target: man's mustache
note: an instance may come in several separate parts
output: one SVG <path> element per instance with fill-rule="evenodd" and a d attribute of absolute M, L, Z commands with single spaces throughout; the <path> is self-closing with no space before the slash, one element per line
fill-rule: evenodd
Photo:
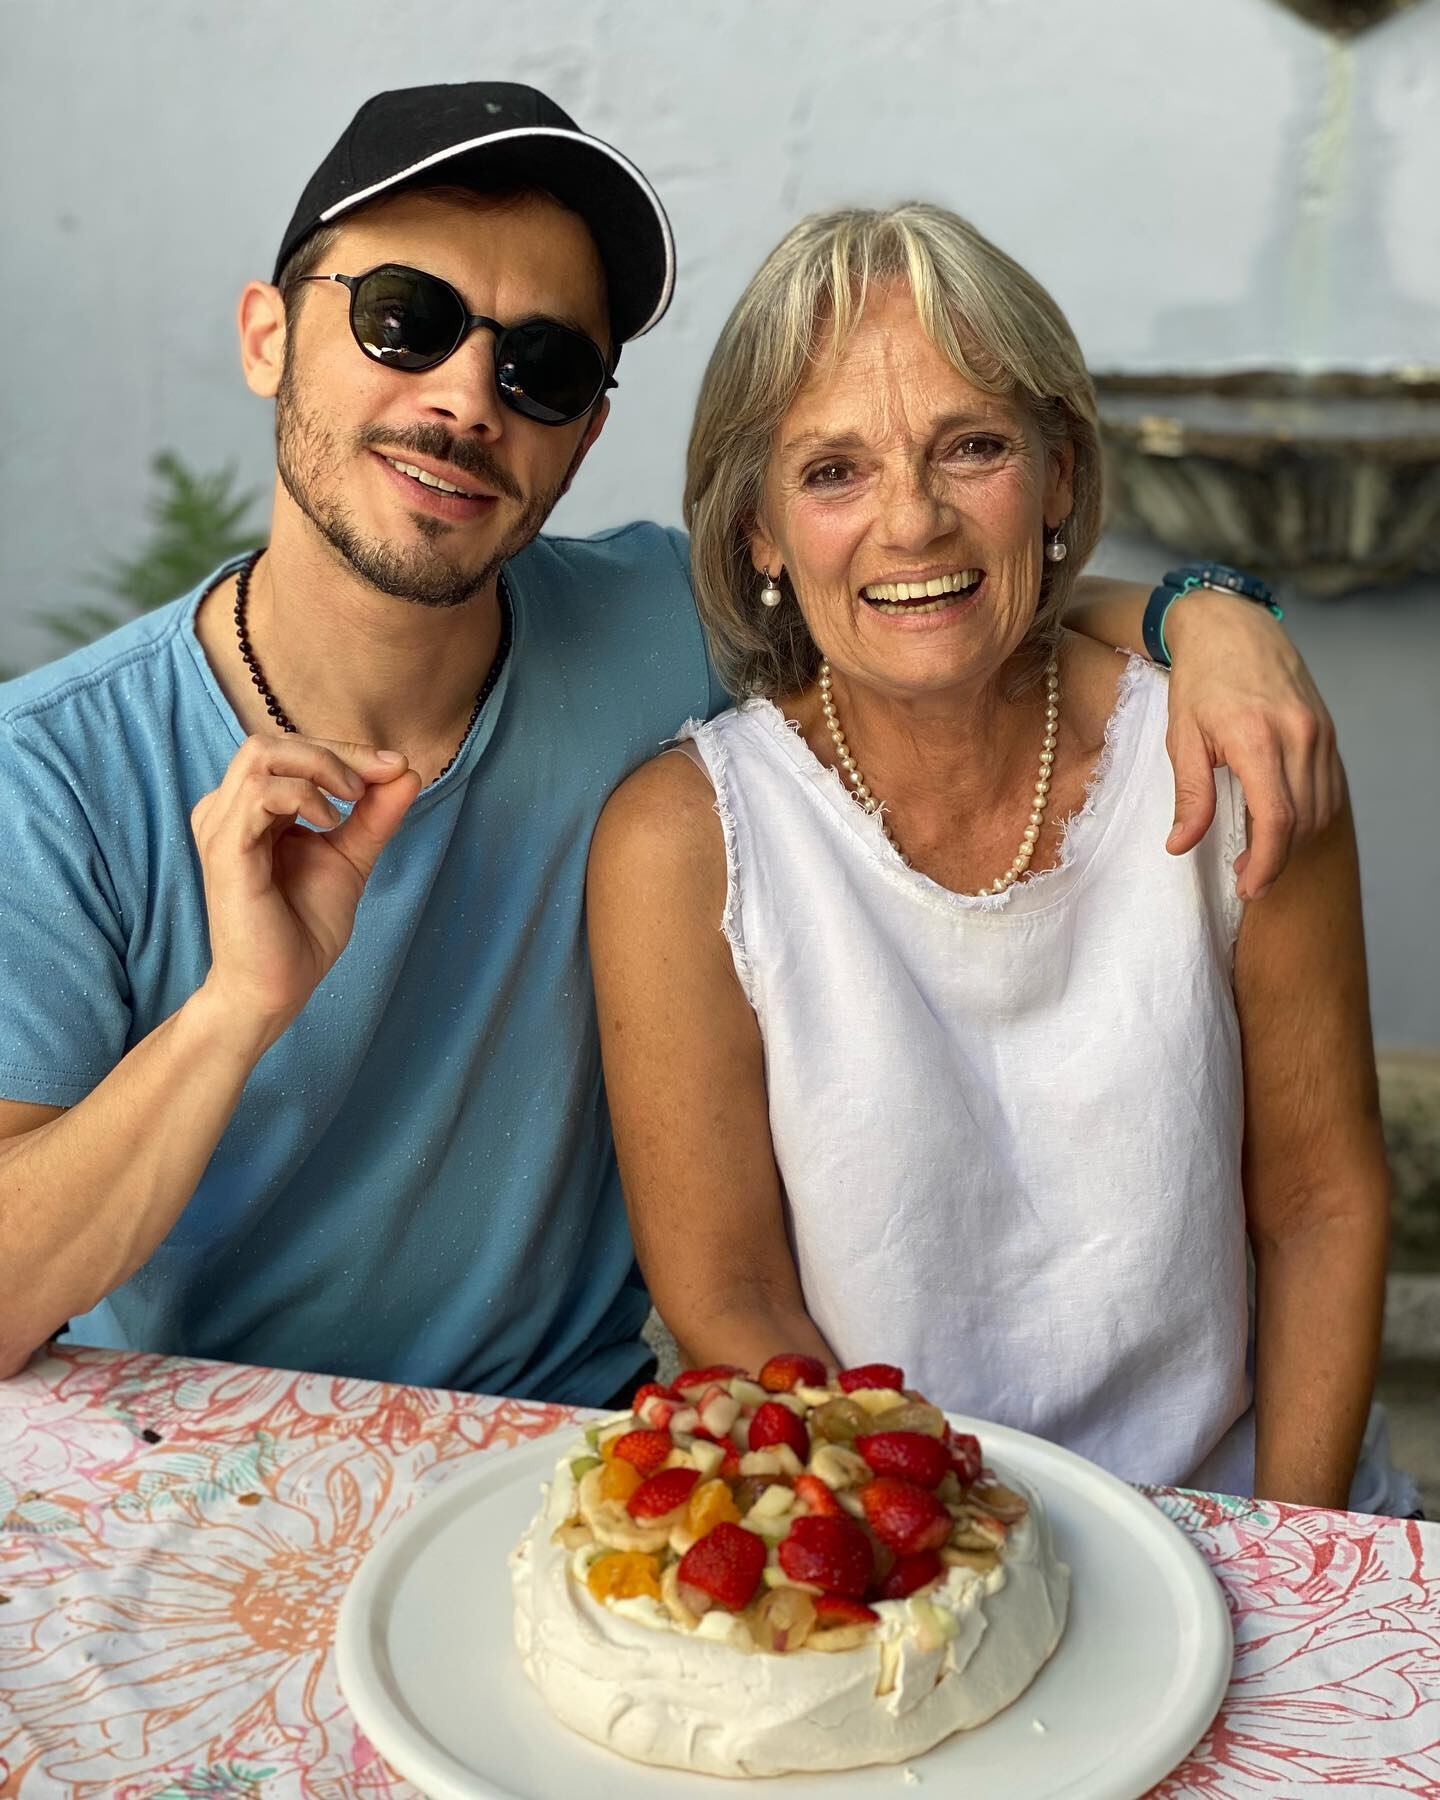
<path fill-rule="evenodd" d="M 361 441 L 365 448 L 409 451 L 453 466 L 460 472 L 481 481 L 490 488 L 519 504 L 524 504 L 526 496 L 511 474 L 501 466 L 484 446 L 468 438 L 458 437 L 438 425 L 421 425 L 400 431 L 373 426 L 362 434 Z"/>

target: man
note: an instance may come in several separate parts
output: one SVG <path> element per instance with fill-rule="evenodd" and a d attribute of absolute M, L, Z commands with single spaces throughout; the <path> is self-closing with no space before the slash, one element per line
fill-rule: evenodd
<path fill-rule="evenodd" d="M 683 538 L 644 523 L 581 541 L 536 536 L 602 431 L 619 347 L 661 317 L 674 283 L 670 228 L 644 177 L 536 92 L 505 83 L 382 94 L 363 108 L 308 186 L 282 243 L 274 285 L 251 282 L 238 306 L 242 361 L 251 390 L 276 402 L 277 478 L 270 545 L 185 598 L 0 691 L 0 799 L 9 827 L 0 866 L 0 1376 L 72 1320 L 79 1340 L 599 1404 L 631 1386 L 643 1362 L 646 1298 L 634 1269 L 604 1103 L 580 908 L 587 841 L 605 795 L 687 716 L 720 708 L 687 586 Z M 1245 879 L 1258 892 L 1281 864 L 1291 815 L 1325 807 L 1295 772 L 1325 722 L 1294 702 L 1305 676 L 1269 620 L 1237 600 L 1187 600 L 1172 616 L 1184 849 L 1205 831 L 1210 760 L 1230 753 L 1251 791 L 1258 838 Z M 1124 591 L 1092 609 L 1092 628 L 1134 636 L 1139 602 Z M 1272 755 L 1234 740 L 1287 714 L 1299 722 Z M 1298 803 L 1277 794 L 1288 762 Z"/>

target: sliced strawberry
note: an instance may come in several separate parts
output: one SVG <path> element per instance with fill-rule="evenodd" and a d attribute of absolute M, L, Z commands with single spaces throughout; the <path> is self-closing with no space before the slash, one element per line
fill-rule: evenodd
<path fill-rule="evenodd" d="M 654 1382 L 647 1382 L 637 1389 L 632 1399 L 631 1410 L 638 1413 L 643 1404 L 650 1398 L 655 1397 L 673 1401 L 676 1397 L 667 1386 Z"/>
<path fill-rule="evenodd" d="M 677 1399 L 652 1392 L 639 1401 L 633 1409 L 637 1417 L 643 1424 L 656 1431 L 667 1431 L 675 1415 L 682 1410 L 682 1403 Z"/>
<path fill-rule="evenodd" d="M 669 1434 L 650 1430 L 634 1430 L 623 1435 L 614 1445 L 613 1456 L 629 1462 L 645 1476 L 652 1475 L 663 1466 L 674 1447 Z"/>
<path fill-rule="evenodd" d="M 884 1600 L 902 1599 L 942 1577 L 945 1570 L 937 1553 L 933 1549 L 897 1558 L 888 1574 L 878 1586 L 877 1597 Z"/>
<path fill-rule="evenodd" d="M 767 1401 L 756 1410 L 749 1423 L 748 1447 L 752 1452 L 774 1445 L 788 1445 L 803 1463 L 808 1459 L 810 1448 L 809 1434 L 802 1420 L 788 1407 L 776 1401 Z"/>
<path fill-rule="evenodd" d="M 795 1353 L 785 1353 L 770 1358 L 759 1372 L 759 1385 L 771 1392 L 790 1392 L 800 1385 L 823 1388 L 827 1383 L 827 1374 L 824 1364 L 814 1357 Z"/>
<path fill-rule="evenodd" d="M 903 1556 L 936 1549 L 949 1537 L 953 1522 L 949 1513 L 934 1494 L 908 1481 L 891 1476 L 878 1476 L 859 1490 L 867 1521 L 880 1539 Z"/>
<path fill-rule="evenodd" d="M 716 1383 L 724 1383 L 734 1376 L 743 1375 L 745 1371 L 729 1365 L 713 1365 L 708 1367 L 683 1371 L 670 1384 L 675 1393 L 684 1393 L 693 1388 L 704 1389 Z"/>
<path fill-rule="evenodd" d="M 736 1481 L 740 1479 L 742 1472 L 740 1454 L 732 1447 L 726 1446 L 718 1474 L 728 1481 Z"/>
<path fill-rule="evenodd" d="M 843 1510 L 833 1492 L 820 1477 L 805 1473 L 795 1479 L 794 1488 L 796 1494 L 805 1504 L 809 1512 L 814 1515 L 834 1518 L 843 1516 Z"/>
<path fill-rule="evenodd" d="M 962 1486 L 967 1486 L 979 1478 L 982 1466 L 981 1448 L 978 1438 L 971 1434 L 956 1432 L 947 1424 L 942 1442 L 948 1450 L 953 1470 Z"/>
<path fill-rule="evenodd" d="M 876 1474 L 902 1477 L 928 1489 L 935 1489 L 952 1467 L 951 1453 L 940 1440 L 921 1433 L 900 1430 L 858 1435 L 854 1447 Z"/>
<path fill-rule="evenodd" d="M 867 1605 L 857 1600 L 836 1594 L 823 1594 L 813 1597 L 817 1623 L 820 1628 L 831 1628 L 854 1624 L 879 1623 L 879 1615 Z"/>
<path fill-rule="evenodd" d="M 644 1481 L 627 1500 L 627 1509 L 636 1519 L 657 1519 L 677 1509 L 685 1503 L 700 1478 L 698 1470 L 684 1466 L 660 1470 Z"/>
<path fill-rule="evenodd" d="M 778 1548 L 780 1566 L 793 1580 L 812 1584 L 828 1592 L 858 1599 L 867 1591 L 873 1574 L 873 1556 L 869 1542 L 860 1526 L 848 1517 L 798 1516 Z"/>
<path fill-rule="evenodd" d="M 761 1580 L 767 1558 L 767 1545 L 758 1534 L 728 1521 L 722 1521 L 695 1543 L 681 1558 L 677 1572 L 679 1581 L 708 1595 L 720 1605 L 733 1612 L 741 1611 L 752 1598 Z"/>
<path fill-rule="evenodd" d="M 904 1382 L 903 1371 L 896 1366 L 879 1363 L 873 1363 L 842 1370 L 838 1374 L 838 1383 L 844 1392 L 850 1393 L 860 1389 L 881 1388 L 903 1390 Z"/>

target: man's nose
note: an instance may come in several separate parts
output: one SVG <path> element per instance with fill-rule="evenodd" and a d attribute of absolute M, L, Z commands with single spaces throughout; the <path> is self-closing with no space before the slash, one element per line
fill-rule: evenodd
<path fill-rule="evenodd" d="M 423 410 L 459 433 L 473 434 L 492 441 L 503 435 L 506 417 L 496 380 L 495 359 L 495 335 L 488 327 L 480 326 L 470 332 L 456 350 L 438 366 L 408 378 L 421 383 L 420 403 Z"/>

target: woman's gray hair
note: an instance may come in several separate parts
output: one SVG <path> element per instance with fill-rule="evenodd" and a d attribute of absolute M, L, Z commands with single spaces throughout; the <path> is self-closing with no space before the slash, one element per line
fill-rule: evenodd
<path fill-rule="evenodd" d="M 1039 674 L 1057 637 L 1074 578 L 1094 547 L 1101 525 L 1102 475 L 1094 391 L 1076 339 L 1058 306 L 1038 282 L 962 218 L 936 205 L 911 202 L 889 210 L 850 209 L 806 217 L 783 238 L 750 281 L 719 336 L 702 383 L 689 442 L 684 512 L 691 537 L 692 582 L 717 669 L 732 695 L 773 697 L 801 690 L 816 677 L 820 657 L 784 575 L 785 604 L 763 608 L 750 548 L 777 427 L 820 361 L 840 358 L 872 290 L 903 279 L 911 290 L 925 334 L 959 373 L 984 392 L 1022 398 L 1048 449 L 1074 446 L 1073 509 L 1064 527 L 1067 560 L 1044 563 L 1039 606 L 1016 663 L 1016 689 Z"/>

